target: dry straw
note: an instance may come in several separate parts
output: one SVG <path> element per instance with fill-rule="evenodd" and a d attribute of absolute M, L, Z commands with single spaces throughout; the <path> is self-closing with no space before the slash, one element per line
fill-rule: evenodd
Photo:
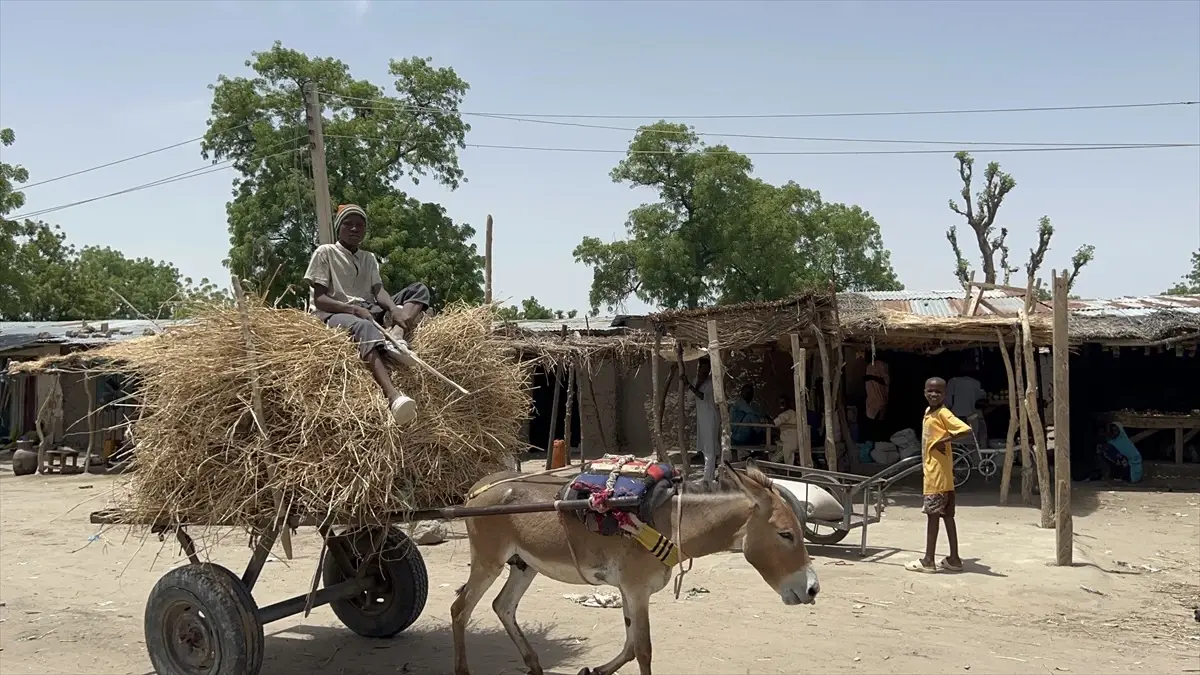
<path fill-rule="evenodd" d="M 423 323 L 413 346 L 425 361 L 472 392 L 468 397 L 423 371 L 405 368 L 394 373 L 396 384 L 419 402 L 419 418 L 403 429 L 392 423 L 383 397 L 345 333 L 332 330 L 303 312 L 256 306 L 249 310 L 255 357 L 249 360 L 239 312 L 231 308 L 207 308 L 192 322 L 166 330 L 162 335 L 120 342 L 91 353 L 92 369 L 133 374 L 139 382 L 137 397 L 142 408 L 131 429 L 137 445 L 134 473 L 114 504 L 133 522 L 166 522 L 254 526 L 272 518 L 276 511 L 272 495 L 278 489 L 296 513 L 347 523 L 383 524 L 406 510 L 458 502 L 476 480 L 507 465 L 511 452 L 520 447 L 519 430 L 530 409 L 526 370 L 503 345 L 490 339 L 493 309 L 454 307 Z M 260 383 L 265 429 L 259 429 L 252 418 L 252 379 Z"/>

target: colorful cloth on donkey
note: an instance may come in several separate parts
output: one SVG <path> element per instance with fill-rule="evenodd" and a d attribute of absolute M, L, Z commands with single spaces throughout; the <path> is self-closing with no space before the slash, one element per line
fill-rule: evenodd
<path fill-rule="evenodd" d="M 588 499 L 591 503 L 590 508 L 576 512 L 590 530 L 606 537 L 627 532 L 631 524 L 628 516 L 633 515 L 644 524 L 653 525 L 655 511 L 675 493 L 677 472 L 672 465 L 637 459 L 630 456 L 606 455 L 585 465 L 582 471 L 563 490 L 562 498 L 571 500 Z M 607 506 L 608 499 L 638 497 L 637 506 L 614 509 Z"/>

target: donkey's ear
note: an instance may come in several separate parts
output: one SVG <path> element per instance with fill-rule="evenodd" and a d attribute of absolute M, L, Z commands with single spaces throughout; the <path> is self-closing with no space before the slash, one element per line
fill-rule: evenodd
<path fill-rule="evenodd" d="M 737 487 L 758 506 L 768 509 L 771 507 L 770 493 L 765 489 L 753 481 L 748 479 L 744 472 L 734 469 L 732 465 L 726 462 L 723 468 Z"/>

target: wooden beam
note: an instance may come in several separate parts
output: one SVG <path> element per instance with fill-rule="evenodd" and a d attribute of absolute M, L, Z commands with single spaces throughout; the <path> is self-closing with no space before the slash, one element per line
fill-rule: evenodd
<path fill-rule="evenodd" d="M 1175 463 L 1182 466 L 1184 457 L 1184 428 L 1177 428 L 1174 430 L 1175 442 Z"/>
<path fill-rule="evenodd" d="M 791 333 L 790 338 L 793 361 L 793 382 L 794 404 L 797 417 L 796 421 L 799 444 L 800 464 L 804 467 L 813 467 L 810 429 L 807 420 L 808 407 L 807 402 L 807 351 L 800 346 L 799 334 Z"/>
<path fill-rule="evenodd" d="M 1069 358 L 1068 333 L 1068 274 L 1065 270 L 1062 275 L 1054 274 L 1053 312 L 1053 360 L 1055 451 L 1056 565 L 1069 567 L 1073 561 L 1073 523 L 1071 509 L 1071 492 Z"/>
<path fill-rule="evenodd" d="M 683 473 L 683 485 L 690 477 L 690 458 L 691 450 L 687 447 L 686 420 L 685 404 L 688 391 L 686 367 L 682 342 L 676 339 L 676 359 L 679 377 L 679 397 L 677 415 L 677 436 Z"/>
<path fill-rule="evenodd" d="M 567 466 L 571 464 L 571 446 L 572 430 L 571 425 L 573 417 L 573 404 L 575 400 L 576 378 L 576 367 L 573 361 L 568 361 L 568 374 L 567 395 L 565 411 L 564 428 L 565 461 Z"/>
<path fill-rule="evenodd" d="M 713 402 L 717 406 L 721 424 L 721 456 L 720 461 L 728 461 L 731 457 L 731 420 L 724 387 L 725 373 L 721 355 L 717 324 L 717 320 L 711 319 L 707 321 L 709 357 L 711 364 L 711 374 L 713 385 Z"/>
<path fill-rule="evenodd" d="M 550 416 L 550 422 L 549 435 L 546 447 L 546 456 L 545 469 L 549 470 L 553 468 L 553 444 L 557 429 L 558 407 L 560 401 L 562 386 L 561 377 L 557 370 L 547 367 L 544 371 L 548 377 L 554 376 L 554 390 Z"/>
<path fill-rule="evenodd" d="M 1001 354 L 1008 384 L 1009 398 L 1009 412 L 1010 416 L 1006 440 L 1006 447 L 1000 487 L 1000 505 L 1007 505 L 1011 484 L 1012 472 L 1016 450 L 1015 441 L 1019 421 L 1018 404 L 1018 393 L 1012 360 L 1009 355 L 1004 335 L 1001 330 L 997 329 L 998 344 Z"/>
<path fill-rule="evenodd" d="M 655 329 L 654 340 L 654 350 L 651 355 L 651 373 L 653 397 L 652 404 L 653 441 L 658 461 L 664 463 L 668 461 L 662 438 L 662 410 L 659 404 L 660 388 L 660 369 L 661 333 Z"/>
<path fill-rule="evenodd" d="M 822 366 L 823 382 L 825 439 L 825 454 L 827 470 L 837 471 L 838 461 L 836 445 L 834 438 L 832 389 L 831 382 L 831 367 L 828 353 L 823 333 L 818 326 L 813 325 L 812 330 L 816 338 Z"/>
<path fill-rule="evenodd" d="M 83 379 L 83 383 L 86 390 L 87 398 L 87 415 L 88 443 L 83 464 L 83 471 L 85 474 L 89 473 L 90 462 L 94 451 L 95 437 L 95 422 L 94 418 L 95 408 L 95 394 L 94 385 L 90 373 L 85 373 Z"/>
<path fill-rule="evenodd" d="M 1044 428 L 1038 408 L 1038 381 L 1036 365 L 1034 357 L 1035 353 L 1030 334 L 1028 313 L 1022 308 L 1020 315 L 1023 334 L 1023 356 L 1025 365 L 1026 385 L 1024 404 L 1034 446 L 1034 457 L 1037 468 L 1038 484 L 1040 495 L 1041 518 L 1040 527 L 1047 529 L 1054 527 L 1054 515 Z"/>

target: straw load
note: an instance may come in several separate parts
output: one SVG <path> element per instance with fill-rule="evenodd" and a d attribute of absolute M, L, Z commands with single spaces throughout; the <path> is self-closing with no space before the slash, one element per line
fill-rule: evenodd
<path fill-rule="evenodd" d="M 275 516 L 277 494 L 297 512 L 323 519 L 332 514 L 341 522 L 384 523 L 391 512 L 460 502 L 474 481 L 505 466 L 519 444 L 518 429 L 531 410 L 525 369 L 502 345 L 490 339 L 493 309 L 456 307 L 424 321 L 412 347 L 422 359 L 472 393 L 466 396 L 421 369 L 405 368 L 392 373 L 398 387 L 418 401 L 418 418 L 403 428 L 392 423 L 385 400 L 346 334 L 330 329 L 305 312 L 260 307 L 248 310 L 254 354 L 249 353 L 240 313 L 233 308 L 208 308 L 193 322 L 168 329 L 160 335 L 118 343 L 89 353 L 104 360 L 92 369 L 131 374 L 140 381 L 135 395 L 141 408 L 131 430 L 138 448 L 131 480 L 117 493 L 115 506 L 134 522 L 166 521 L 250 526 Z M 255 423 L 253 385 L 255 378 L 261 391 L 262 429 Z"/>

